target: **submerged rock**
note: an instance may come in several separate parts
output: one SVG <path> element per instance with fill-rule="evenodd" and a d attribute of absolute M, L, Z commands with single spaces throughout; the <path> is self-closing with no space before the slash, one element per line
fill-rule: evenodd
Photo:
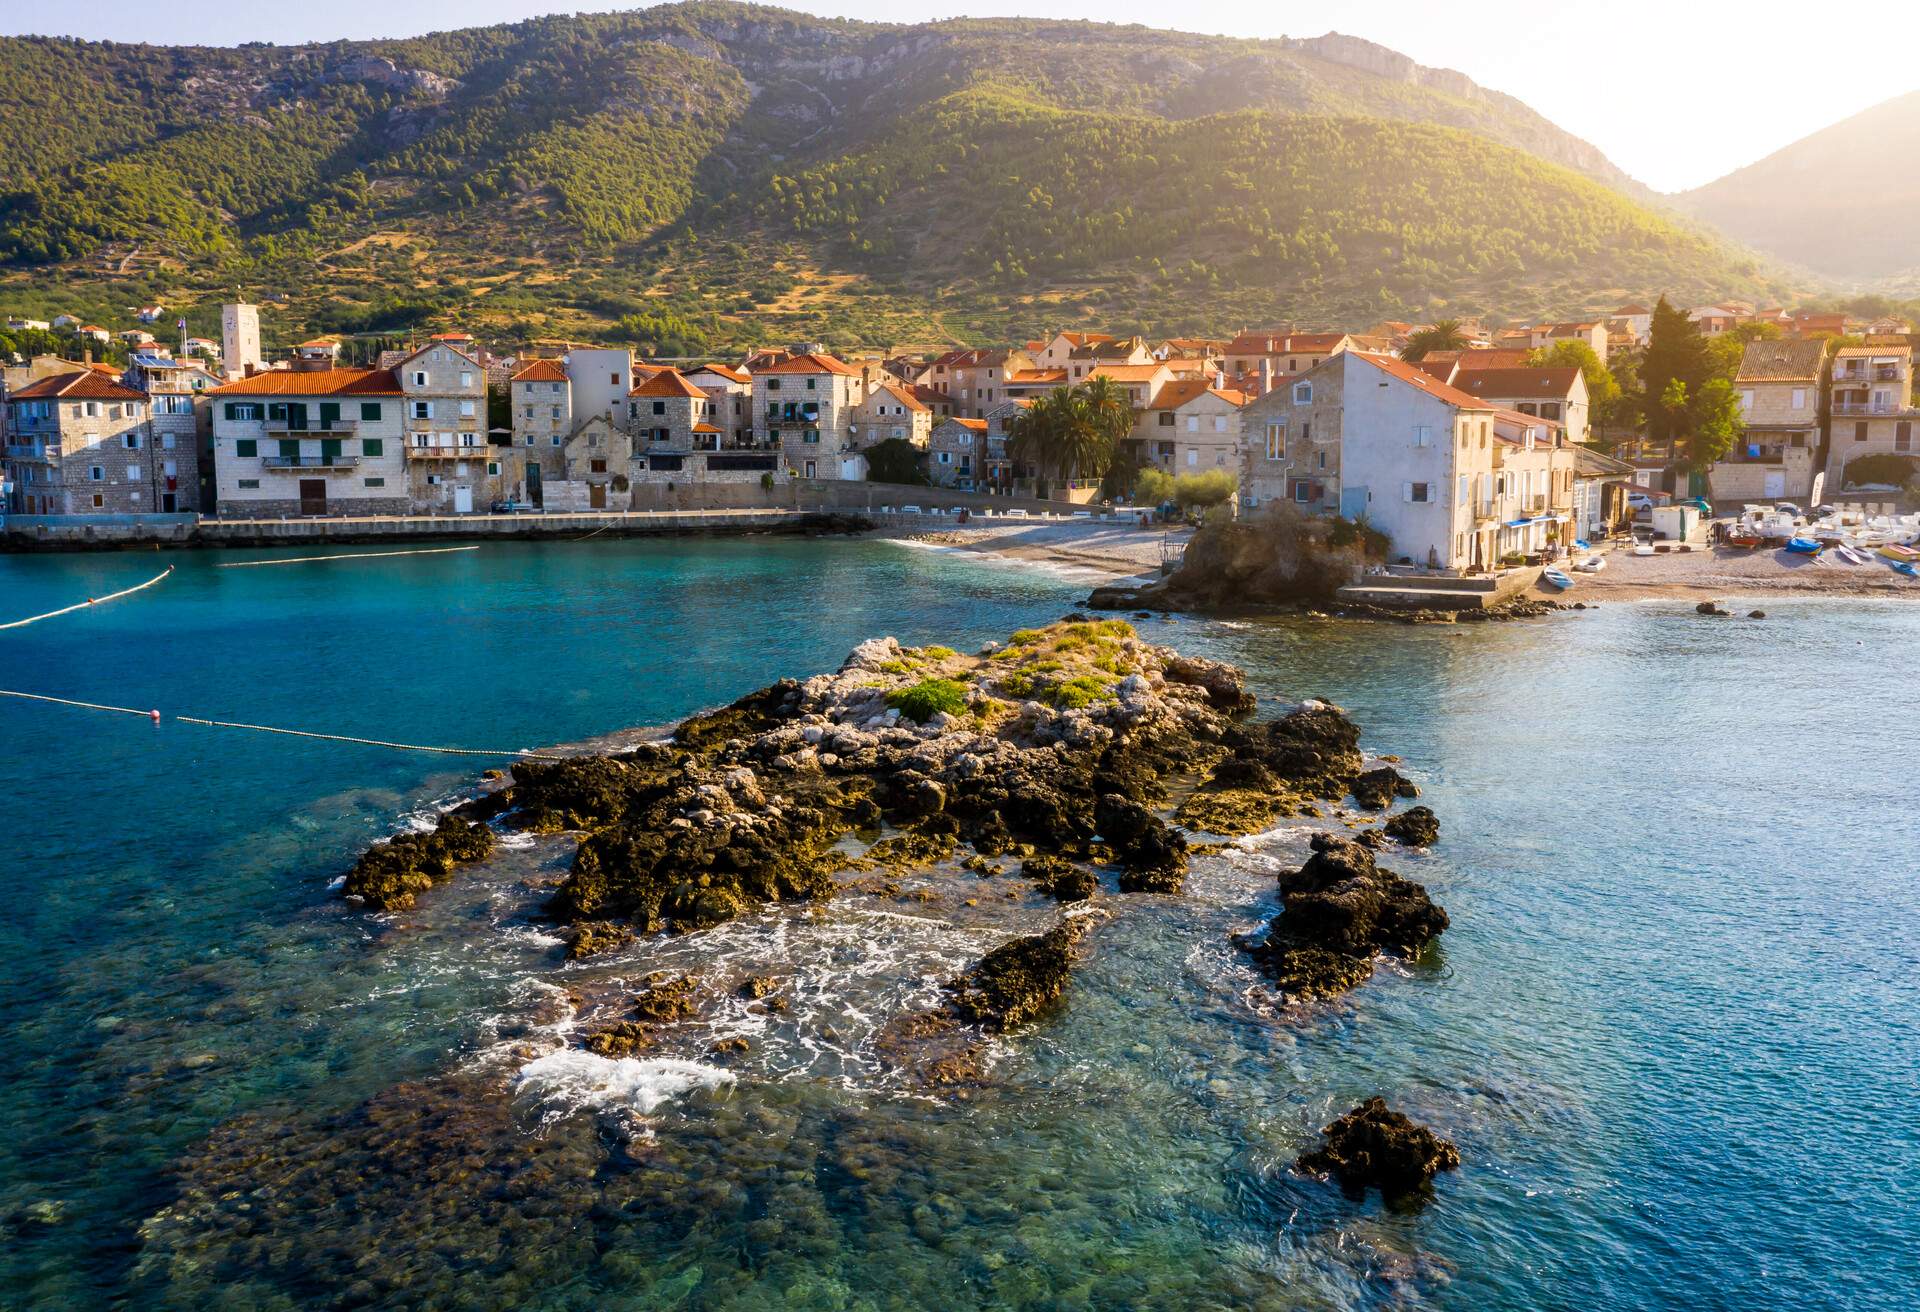
<path fill-rule="evenodd" d="M 1046 855 L 1038 855 L 1026 859 L 1021 866 L 1022 876 L 1033 881 L 1044 891 L 1062 903 L 1084 901 L 1092 897 L 1098 889 L 1098 880 L 1092 871 L 1061 857 Z"/>
<path fill-rule="evenodd" d="M 1438 840 L 1439 832 L 1437 818 L 1431 809 L 1423 805 L 1412 807 L 1389 818 L 1382 827 L 1387 836 L 1408 847 L 1428 847 Z"/>
<path fill-rule="evenodd" d="M 630 927 L 610 921 L 586 921 L 571 926 L 564 935 L 567 946 L 567 960 L 580 960 L 618 949 L 634 941 L 635 936 Z"/>
<path fill-rule="evenodd" d="M 1313 854 L 1299 870 L 1280 875 L 1283 912 L 1271 920 L 1264 942 L 1242 942 L 1285 996 L 1301 999 L 1332 996 L 1364 982 L 1372 973 L 1374 955 L 1384 952 L 1413 957 L 1447 927 L 1447 914 L 1432 902 L 1424 888 L 1377 866 L 1371 848 L 1355 839 L 1324 833 L 1312 837 Z"/>
<path fill-rule="evenodd" d="M 1383 765 L 1359 774 L 1352 783 L 1350 790 L 1355 800 L 1365 809 L 1382 810 L 1391 805 L 1394 798 L 1413 798 L 1419 795 L 1419 789 L 1391 766 Z"/>
<path fill-rule="evenodd" d="M 1388 1204 L 1401 1203 L 1420 1195 L 1438 1172 L 1458 1168 L 1461 1159 L 1456 1147 L 1400 1113 L 1391 1111 L 1381 1097 L 1370 1098 L 1323 1129 L 1323 1146 L 1297 1159 L 1302 1170 L 1334 1176 L 1352 1197 L 1361 1197 L 1369 1187 L 1379 1188 Z"/>
<path fill-rule="evenodd" d="M 667 1023 L 691 1018 L 695 1011 L 695 995 L 698 982 L 691 976 L 671 977 L 662 972 L 648 978 L 649 987 L 634 998 L 633 1013 L 637 1019 L 654 1023 Z"/>

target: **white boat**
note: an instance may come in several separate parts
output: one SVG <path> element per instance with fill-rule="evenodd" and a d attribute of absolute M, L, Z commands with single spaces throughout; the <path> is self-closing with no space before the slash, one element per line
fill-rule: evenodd
<path fill-rule="evenodd" d="M 1606 567 L 1606 558 L 1597 555 L 1586 558 L 1574 566 L 1577 571 L 1587 573 L 1598 573 Z"/>
<path fill-rule="evenodd" d="M 1636 556 L 1652 556 L 1656 554 L 1655 549 L 1651 543 L 1641 542 L 1636 545 L 1632 550 L 1632 554 Z"/>
<path fill-rule="evenodd" d="M 1574 581 L 1570 576 L 1555 568 L 1549 568 L 1544 570 L 1541 576 L 1545 582 L 1558 589 L 1563 591 L 1572 587 Z"/>
<path fill-rule="evenodd" d="M 1842 544 L 1835 549 L 1835 555 L 1844 562 L 1851 565 L 1855 565 L 1867 563 L 1867 557 L 1850 545 Z"/>

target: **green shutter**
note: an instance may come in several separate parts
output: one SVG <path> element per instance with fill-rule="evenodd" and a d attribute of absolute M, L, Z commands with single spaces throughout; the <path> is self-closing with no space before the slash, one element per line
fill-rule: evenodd
<path fill-rule="evenodd" d="M 224 403 L 224 415 L 225 419 L 232 421 L 236 419 L 236 403 L 230 402 Z"/>
<path fill-rule="evenodd" d="M 319 407 L 319 425 L 322 430 L 329 430 L 337 424 L 341 417 L 341 408 L 338 402 L 320 402 Z"/>
<path fill-rule="evenodd" d="M 269 421 L 285 422 L 287 415 L 287 407 L 285 403 L 279 402 L 268 403 L 266 416 Z"/>
<path fill-rule="evenodd" d="M 362 453 L 364 457 L 375 458 L 383 456 L 384 446 L 382 438 L 362 438 Z"/>
<path fill-rule="evenodd" d="M 239 457 L 252 458 L 257 456 L 257 439 L 235 439 L 235 455 Z"/>
<path fill-rule="evenodd" d="M 341 455 L 342 443 L 340 438 L 322 438 L 321 443 L 321 453 L 324 461 L 329 464 L 336 462 Z"/>
<path fill-rule="evenodd" d="M 378 422 L 382 416 L 381 404 L 377 402 L 361 402 L 360 407 L 360 420 L 370 422 Z"/>
<path fill-rule="evenodd" d="M 280 439 L 278 443 L 279 455 L 284 458 L 297 458 L 300 454 L 300 441 L 296 439 Z"/>

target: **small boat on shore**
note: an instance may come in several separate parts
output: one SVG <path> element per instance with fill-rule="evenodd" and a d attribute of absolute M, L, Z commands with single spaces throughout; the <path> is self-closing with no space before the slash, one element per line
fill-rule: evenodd
<path fill-rule="evenodd" d="M 1585 573 L 1598 573 L 1606 567 L 1606 558 L 1595 555 L 1581 561 L 1574 567 L 1577 571 Z"/>
<path fill-rule="evenodd" d="M 1892 568 L 1897 572 L 1909 577 L 1920 577 L 1920 565 L 1906 561 L 1897 561 L 1892 564 Z"/>
<path fill-rule="evenodd" d="M 1563 591 L 1572 587 L 1574 580 L 1567 574 L 1556 568 L 1549 568 L 1544 570 L 1541 577 L 1545 582 L 1558 589 Z"/>
<path fill-rule="evenodd" d="M 1785 545 L 1785 549 L 1788 553 L 1816 556 L 1822 551 L 1822 544 L 1814 539 L 1802 537 L 1794 537 L 1789 539 Z"/>
<path fill-rule="evenodd" d="M 1851 565 L 1857 565 L 1866 563 L 1868 558 L 1854 547 L 1843 543 L 1835 548 L 1835 555 L 1844 562 Z"/>

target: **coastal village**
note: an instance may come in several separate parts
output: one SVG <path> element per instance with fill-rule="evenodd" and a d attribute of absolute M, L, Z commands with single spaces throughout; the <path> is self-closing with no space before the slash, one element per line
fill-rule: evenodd
<path fill-rule="evenodd" d="M 257 305 L 222 306 L 222 338 L 163 342 L 146 326 L 115 331 L 72 318 L 8 321 L 9 329 L 65 348 L 13 360 L 3 373 L 5 511 L 16 525 L 124 521 L 175 515 L 228 520 L 594 512 L 797 503 L 847 484 L 895 485 L 887 500 L 990 511 L 995 506 L 1206 509 L 1246 516 L 1277 504 L 1366 524 L 1386 537 L 1390 563 L 1463 576 L 1559 560 L 1670 503 L 1815 503 L 1857 492 L 1884 510 L 1899 507 L 1914 448 L 1913 325 L 1729 303 L 1686 310 L 1688 333 L 1702 343 L 1733 337 L 1738 436 L 1706 467 L 1641 414 L 1622 428 L 1590 383 L 1640 365 L 1650 348 L 1656 309 L 1628 303 L 1597 319 L 1505 325 L 1376 323 L 1362 331 L 1262 328 L 1224 338 L 1123 336 L 1070 328 L 1015 345 L 843 358 L 801 342 L 729 360 L 646 362 L 626 348 L 572 344 L 503 354 L 463 331 L 442 331 L 350 366 L 337 339 L 306 340 L 268 356 Z M 1046 448 L 1044 415 L 1078 399 L 1103 410 L 1109 448 L 1098 460 Z M 1683 516 L 1651 535 L 1687 539 L 1701 529 Z M 163 325 L 170 311 L 156 304 L 132 312 L 140 324 Z M 117 341 L 124 364 L 93 359 Z"/>

